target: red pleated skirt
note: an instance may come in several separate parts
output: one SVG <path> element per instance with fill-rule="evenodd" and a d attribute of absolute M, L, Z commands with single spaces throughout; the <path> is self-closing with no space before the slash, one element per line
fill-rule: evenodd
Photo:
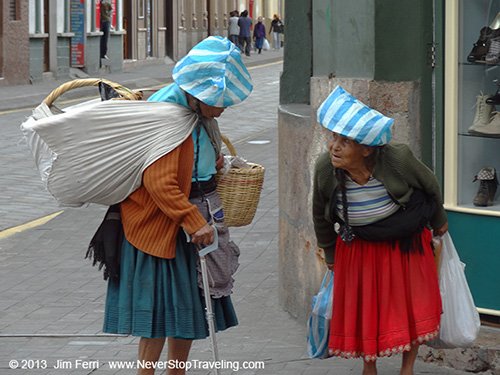
<path fill-rule="evenodd" d="M 370 242 L 355 238 L 350 244 L 346 244 L 339 237 L 337 241 L 335 260 L 333 313 L 330 327 L 329 350 L 330 355 L 348 358 L 361 357 L 366 361 L 374 361 L 378 357 L 387 356 L 409 350 L 411 344 L 425 342 L 435 337 L 439 330 L 440 317 L 442 310 L 437 274 L 431 243 L 432 236 L 430 230 L 424 229 L 421 234 L 423 253 L 416 250 L 409 253 L 402 253 L 398 245 L 391 242 Z"/>

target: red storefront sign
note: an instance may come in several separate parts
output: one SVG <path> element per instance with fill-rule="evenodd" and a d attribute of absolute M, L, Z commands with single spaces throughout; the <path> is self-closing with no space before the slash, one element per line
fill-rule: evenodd
<path fill-rule="evenodd" d="M 253 14 L 254 4 L 254 0 L 249 0 L 249 16 L 252 20 L 253 18 Z"/>

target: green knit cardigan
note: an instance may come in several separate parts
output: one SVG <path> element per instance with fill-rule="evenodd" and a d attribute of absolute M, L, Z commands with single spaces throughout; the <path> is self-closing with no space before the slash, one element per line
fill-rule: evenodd
<path fill-rule="evenodd" d="M 378 149 L 375 159 L 375 165 L 372 176 L 383 183 L 389 194 L 398 205 L 404 206 L 409 200 L 415 188 L 423 191 L 435 200 L 437 208 L 435 213 L 430 222 L 431 228 L 439 228 L 447 222 L 447 218 L 439 185 L 433 172 L 414 156 L 408 146 L 403 144 L 391 143 Z M 325 152 L 318 157 L 315 167 L 313 198 L 313 220 L 318 246 L 324 249 L 327 263 L 333 263 L 334 253 L 337 236 L 335 229 L 336 220 L 334 218 L 339 216 L 330 214 L 331 201 L 336 199 L 337 182 L 329 153 Z"/>

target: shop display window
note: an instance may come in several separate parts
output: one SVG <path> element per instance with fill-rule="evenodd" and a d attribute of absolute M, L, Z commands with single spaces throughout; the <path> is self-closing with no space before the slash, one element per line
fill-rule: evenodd
<path fill-rule="evenodd" d="M 460 0 L 457 9 L 456 40 L 451 49 L 456 48 L 455 58 L 449 52 L 447 57 L 455 61 L 447 61 L 447 65 L 455 66 L 447 76 L 448 80 L 456 79 L 455 83 L 445 85 L 445 90 L 455 91 L 454 93 L 444 92 L 452 98 L 445 110 L 445 148 L 446 152 L 445 167 L 449 171 L 445 176 L 447 203 L 458 208 L 500 216 L 500 192 L 497 175 L 500 171 L 500 0 Z"/>
<path fill-rule="evenodd" d="M 500 0 L 445 0 L 444 45 L 444 89 L 443 93 L 444 105 L 444 166 L 444 198 L 448 216 L 449 228 L 461 260 L 466 265 L 465 272 L 478 311 L 489 319 L 498 319 L 500 312 L 500 258 L 498 248 L 498 234 L 500 230 L 500 189 L 497 182 L 500 171 L 500 123 L 500 113 L 499 91 L 500 85 L 500 38 Z"/>

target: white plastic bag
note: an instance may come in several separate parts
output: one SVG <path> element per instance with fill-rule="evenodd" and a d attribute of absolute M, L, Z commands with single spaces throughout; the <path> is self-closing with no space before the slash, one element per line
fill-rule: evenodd
<path fill-rule="evenodd" d="M 262 49 L 264 50 L 268 50 L 270 49 L 270 45 L 268 40 L 265 38 L 264 38 L 263 43 L 263 45 Z"/>
<path fill-rule="evenodd" d="M 473 344 L 478 335 L 480 327 L 480 319 L 473 300 L 464 272 L 465 264 L 461 262 L 450 235 L 447 231 L 442 237 L 443 244 L 441 255 L 441 261 L 439 273 L 439 285 L 441 294 L 443 309 L 440 326 L 439 338 L 428 343 L 429 346 L 436 348 L 448 348 L 467 347 Z"/>
<path fill-rule="evenodd" d="M 101 102 L 90 102 L 68 109 L 63 114 L 52 114 L 45 104 L 41 104 L 20 127 L 31 150 L 42 179 L 47 189 L 62 206 L 80 206 L 86 203 L 94 203 L 110 205 L 120 202 L 140 186 L 143 172 L 149 165 L 174 149 L 189 137 L 197 122 L 196 113 L 180 105 L 169 103 L 117 100 L 110 100 Z"/>
<path fill-rule="evenodd" d="M 334 276 L 333 271 L 328 270 L 323 279 L 319 292 L 312 299 L 312 311 L 307 324 L 307 344 L 308 354 L 310 358 L 324 358 L 328 357 L 328 342 L 333 303 L 333 282 Z"/>

